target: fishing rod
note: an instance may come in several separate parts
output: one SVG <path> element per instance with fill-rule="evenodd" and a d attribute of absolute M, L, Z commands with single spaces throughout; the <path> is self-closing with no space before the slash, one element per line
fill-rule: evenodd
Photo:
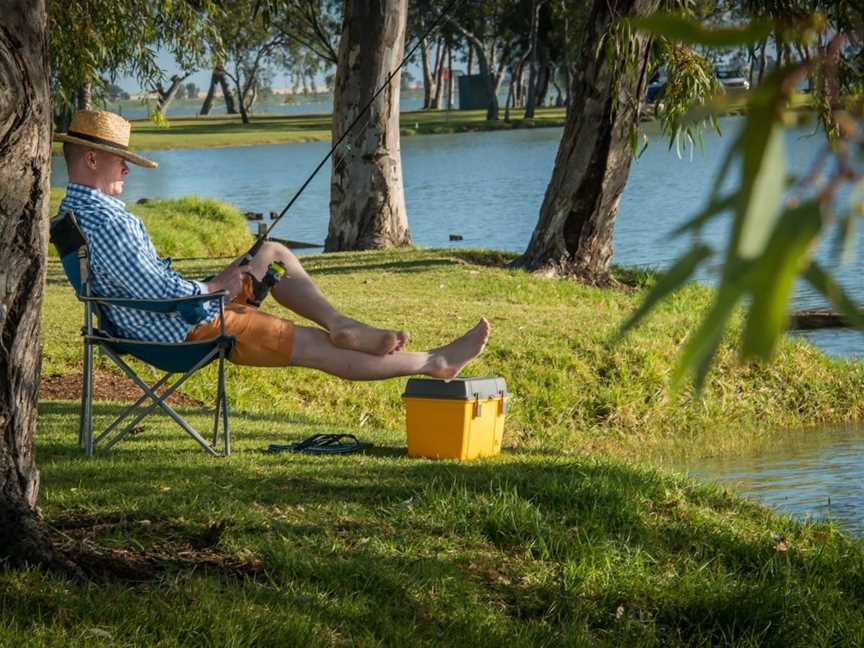
<path fill-rule="evenodd" d="M 258 252 L 262 246 L 268 239 L 270 233 L 282 218 L 289 210 L 321 169 L 327 162 L 355 126 L 370 108 L 381 93 L 387 88 L 394 77 L 414 54 L 420 45 L 426 40 L 442 21 L 461 0 L 452 0 L 439 15 L 428 30 L 423 35 L 395 69 L 391 72 L 386 81 L 374 94 L 345 130 L 311 174 L 293 196 L 285 207 L 266 229 L 264 233 L 249 250 L 244 256 L 240 265 L 247 265 Z"/>

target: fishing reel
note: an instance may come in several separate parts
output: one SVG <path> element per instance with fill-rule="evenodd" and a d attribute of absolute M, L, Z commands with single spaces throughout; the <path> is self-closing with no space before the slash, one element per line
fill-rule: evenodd
<path fill-rule="evenodd" d="M 253 293 L 251 297 L 246 299 L 248 304 L 255 307 L 259 307 L 270 291 L 284 276 L 287 269 L 285 265 L 279 261 L 272 261 L 268 267 L 267 271 L 262 279 L 258 280 L 250 274 L 253 286 Z"/>

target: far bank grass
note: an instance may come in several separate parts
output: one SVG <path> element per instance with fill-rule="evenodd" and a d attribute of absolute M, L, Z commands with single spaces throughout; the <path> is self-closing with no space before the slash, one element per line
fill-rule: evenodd
<path fill-rule="evenodd" d="M 130 145 L 134 150 L 152 150 L 297 143 L 319 141 L 330 142 L 332 117 L 329 113 L 290 115 L 270 113 L 252 116 L 250 124 L 243 125 L 238 115 L 226 116 L 169 118 L 170 128 L 158 128 L 146 119 L 132 119 L 132 135 Z M 487 122 L 485 111 L 451 111 L 433 110 L 402 112 L 400 116 L 402 136 L 529 128 L 564 126 L 565 108 L 540 108 L 533 120 L 523 120 L 523 110 L 513 110 L 509 122 L 504 121 L 502 108 L 501 119 L 495 122 Z M 54 153 L 60 152 L 60 145 L 54 143 Z"/>

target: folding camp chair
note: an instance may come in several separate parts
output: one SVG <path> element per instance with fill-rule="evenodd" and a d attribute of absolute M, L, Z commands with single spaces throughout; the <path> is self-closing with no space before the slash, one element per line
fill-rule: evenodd
<path fill-rule="evenodd" d="M 91 456 L 97 444 L 104 441 L 104 450 L 109 450 L 130 433 L 143 418 L 159 407 L 210 454 L 226 456 L 230 454 L 230 439 L 224 365 L 235 339 L 224 334 L 223 298 L 228 294 L 224 291 L 196 296 L 165 300 L 102 298 L 93 295 L 87 242 L 72 211 L 66 211 L 51 221 L 51 239 L 58 251 L 66 274 L 84 308 L 84 324 L 82 330 L 84 345 L 84 369 L 79 426 L 79 444 L 85 448 L 87 456 Z M 114 326 L 101 307 L 105 304 L 179 316 L 192 325 L 199 323 L 205 318 L 204 302 L 219 300 L 220 336 L 199 342 L 165 343 L 123 338 L 118 335 Z M 134 404 L 128 407 L 103 431 L 94 439 L 92 414 L 93 364 L 94 346 L 112 359 L 144 393 Z M 165 401 L 193 374 L 218 358 L 219 365 L 212 445 Z M 167 373 L 150 386 L 120 356 L 128 354 Z M 220 420 L 222 424 L 222 449 L 217 449 Z M 183 374 L 169 386 L 168 381 L 177 373 Z M 118 431 L 119 425 L 130 417 L 131 421 Z M 156 391 L 164 387 L 162 395 Z M 148 398 L 152 403 L 145 407 Z"/>

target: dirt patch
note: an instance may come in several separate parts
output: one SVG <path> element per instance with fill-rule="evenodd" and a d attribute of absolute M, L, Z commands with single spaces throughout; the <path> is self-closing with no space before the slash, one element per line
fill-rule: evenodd
<path fill-rule="evenodd" d="M 143 393 L 137 385 L 126 377 L 107 371 L 97 369 L 94 373 L 93 396 L 95 401 L 130 402 L 135 402 Z M 81 398 L 83 374 L 75 371 L 75 373 L 43 375 L 41 380 L 39 396 L 41 400 L 77 400 Z M 176 392 L 167 400 L 170 404 L 178 406 L 201 407 L 203 403 L 181 392 Z"/>
<path fill-rule="evenodd" d="M 115 579 L 137 582 L 149 581 L 171 572 L 201 570 L 237 577 L 255 576 L 263 571 L 264 563 L 257 559 L 240 559 L 221 550 L 218 546 L 227 527 L 224 521 L 197 527 L 184 521 L 160 519 L 134 519 L 121 515 L 108 515 L 103 516 L 73 515 L 47 521 L 51 537 L 55 545 L 69 561 L 89 577 Z M 135 536 L 137 548 L 109 547 L 99 543 L 99 536 L 108 532 L 115 538 L 119 530 L 126 536 Z"/>

